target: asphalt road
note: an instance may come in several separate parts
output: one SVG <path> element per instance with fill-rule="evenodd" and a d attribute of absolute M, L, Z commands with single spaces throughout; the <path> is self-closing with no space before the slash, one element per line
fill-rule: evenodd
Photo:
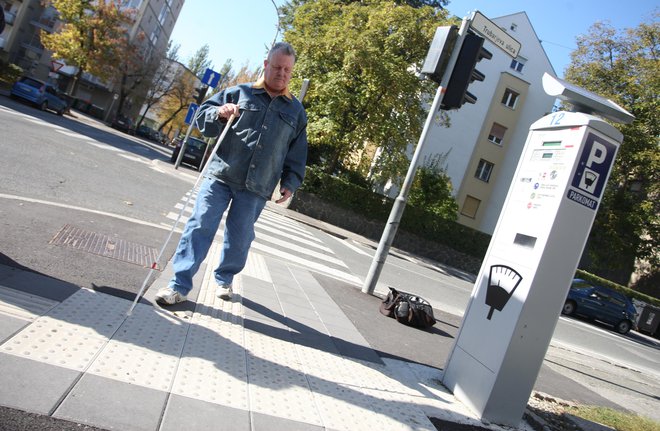
<path fill-rule="evenodd" d="M 113 240 L 129 242 L 128 247 L 142 246 L 159 250 L 173 222 L 165 217 L 192 186 L 188 181 L 193 175 L 177 176 L 158 170 L 154 162 L 169 160 L 170 149 L 123 134 L 76 114 L 77 118 L 59 117 L 49 112 L 41 112 L 29 106 L 2 97 L 0 101 L 0 133 L 4 137 L 1 144 L 0 173 L 1 184 L 0 231 L 2 242 L 0 249 L 0 262 L 16 265 L 85 287 L 113 289 L 132 293 L 140 287 L 145 276 L 144 265 L 133 264 L 53 243 L 54 238 L 66 226 L 78 228 L 83 233 Z M 164 257 L 165 263 L 174 250 L 170 247 Z"/>

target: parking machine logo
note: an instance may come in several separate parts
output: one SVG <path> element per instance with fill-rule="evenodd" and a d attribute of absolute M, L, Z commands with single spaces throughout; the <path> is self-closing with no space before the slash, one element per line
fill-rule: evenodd
<path fill-rule="evenodd" d="M 567 194 L 567 198 L 588 207 L 595 210 L 603 192 L 605 181 L 611 168 L 617 148 L 614 144 L 600 138 L 591 132 L 587 137 L 586 141 L 579 159 L 579 163 Z"/>

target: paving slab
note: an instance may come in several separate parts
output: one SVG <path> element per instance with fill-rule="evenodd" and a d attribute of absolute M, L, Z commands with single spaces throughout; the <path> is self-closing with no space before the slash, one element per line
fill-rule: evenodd
<path fill-rule="evenodd" d="M 46 415 L 50 415 L 69 390 L 82 374 L 76 371 L 5 353 L 0 353 L 0 388 L 4 388 L 0 392 L 0 405 Z"/>
<path fill-rule="evenodd" d="M 54 413 L 54 417 L 62 419 L 110 429 L 140 431 L 157 431 L 169 392 L 156 390 L 94 375 L 84 374 Z"/>
<path fill-rule="evenodd" d="M 173 394 L 168 401 L 159 431 L 179 431 L 183 430 L 206 431 L 251 431 L 250 416 L 250 411 L 220 405 Z"/>

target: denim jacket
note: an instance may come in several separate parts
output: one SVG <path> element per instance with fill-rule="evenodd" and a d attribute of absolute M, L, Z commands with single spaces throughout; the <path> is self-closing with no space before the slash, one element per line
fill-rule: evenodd
<path fill-rule="evenodd" d="M 195 119 L 196 124 L 205 137 L 214 137 L 220 134 L 226 121 L 218 117 L 217 107 L 229 103 L 238 104 L 240 114 L 233 122 L 216 154 L 212 155 L 208 172 L 230 186 L 240 190 L 247 189 L 269 200 L 279 179 L 281 186 L 293 192 L 300 186 L 304 178 L 307 153 L 307 138 L 306 134 L 307 118 L 302 104 L 293 96 L 280 95 L 272 99 L 264 88 L 257 88 L 250 84 L 245 84 L 229 88 L 211 97 L 201 105 Z"/>

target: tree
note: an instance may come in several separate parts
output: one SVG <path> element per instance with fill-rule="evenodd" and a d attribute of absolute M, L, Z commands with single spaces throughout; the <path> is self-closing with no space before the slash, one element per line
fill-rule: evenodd
<path fill-rule="evenodd" d="M 59 30 L 50 34 L 42 32 L 41 41 L 45 48 L 53 52 L 53 57 L 65 60 L 68 64 L 78 67 L 70 94 L 74 94 L 83 72 L 88 72 L 102 79 L 108 79 L 118 74 L 117 66 L 123 63 L 124 56 L 132 54 L 126 51 L 126 33 L 125 26 L 132 22 L 133 15 L 131 10 L 121 10 L 116 2 L 103 0 L 48 0 L 47 4 L 52 5 L 58 12 L 63 24 Z"/>
<path fill-rule="evenodd" d="M 215 92 L 240 84 L 254 82 L 258 80 L 262 72 L 262 68 L 260 66 L 254 69 L 250 69 L 249 64 L 246 62 L 238 71 L 234 71 L 230 59 L 228 69 L 226 66 L 221 69 L 222 77 L 221 82 L 215 90 Z"/>
<path fill-rule="evenodd" d="M 178 60 L 178 52 L 180 45 L 173 45 L 170 40 L 165 58 L 161 61 L 146 95 L 144 103 L 144 111 L 136 124 L 136 128 L 141 125 L 146 115 L 153 106 L 158 104 L 161 100 L 172 92 L 174 88 L 177 76 L 176 69 L 176 63 Z"/>
<path fill-rule="evenodd" d="M 173 123 L 180 128 L 184 123 L 185 115 L 187 107 L 193 102 L 194 89 L 199 85 L 197 80 L 192 74 L 187 71 L 180 70 L 176 75 L 171 90 L 163 98 L 159 104 L 158 117 L 161 123 L 159 131 L 163 130 L 169 123 Z"/>
<path fill-rule="evenodd" d="M 213 67 L 211 60 L 209 58 L 209 48 L 208 44 L 205 44 L 195 52 L 188 62 L 187 65 L 191 72 L 198 77 L 203 75 L 206 69 Z"/>
<path fill-rule="evenodd" d="M 423 208 L 433 213 L 442 219 L 456 221 L 458 210 L 458 206 L 452 195 L 452 190 L 451 183 L 443 167 L 446 161 L 446 156 L 437 155 L 427 158 L 417 172 L 411 188 L 408 201 L 411 206 Z"/>
<path fill-rule="evenodd" d="M 159 131 L 171 122 L 183 126 L 185 117 L 186 109 L 194 100 L 195 88 L 198 88 L 200 84 L 200 77 L 207 68 L 212 68 L 212 63 L 208 57 L 209 53 L 209 49 L 208 45 L 204 45 L 196 51 L 187 63 L 188 71 L 181 69 L 177 73 L 172 88 L 163 98 L 159 106 L 158 118 L 162 120 Z"/>
<path fill-rule="evenodd" d="M 619 32 L 606 23 L 597 22 L 591 27 L 588 34 L 577 38 L 578 47 L 571 55 L 572 61 L 565 73 L 566 79 L 578 85 L 615 101 L 636 116 L 635 121 L 628 125 L 615 125 L 625 136 L 591 232 L 583 261 L 588 267 L 584 269 L 627 285 L 636 259 L 647 261 L 650 267 L 657 270 L 660 259 L 658 254 L 660 217 L 660 126 L 658 122 L 660 83 L 660 27 L 657 9 L 649 21 L 633 28 Z"/>
<path fill-rule="evenodd" d="M 298 85 L 301 78 L 310 78 L 312 84 L 306 100 L 311 159 L 324 164 L 326 172 L 333 173 L 341 169 L 343 164 L 352 157 L 355 165 L 365 176 L 369 169 L 385 178 L 401 178 L 409 163 L 406 151 L 411 142 L 415 142 L 421 132 L 426 112 L 421 102 L 423 94 L 433 93 L 433 83 L 419 79 L 418 72 L 426 55 L 436 27 L 445 24 L 448 13 L 428 6 L 414 7 L 389 0 L 345 1 L 318 0 L 314 1 L 298 1 L 296 5 L 284 9 L 284 39 L 296 48 L 298 56 L 292 87 Z M 374 147 L 384 148 L 375 166 L 371 166 Z"/>

